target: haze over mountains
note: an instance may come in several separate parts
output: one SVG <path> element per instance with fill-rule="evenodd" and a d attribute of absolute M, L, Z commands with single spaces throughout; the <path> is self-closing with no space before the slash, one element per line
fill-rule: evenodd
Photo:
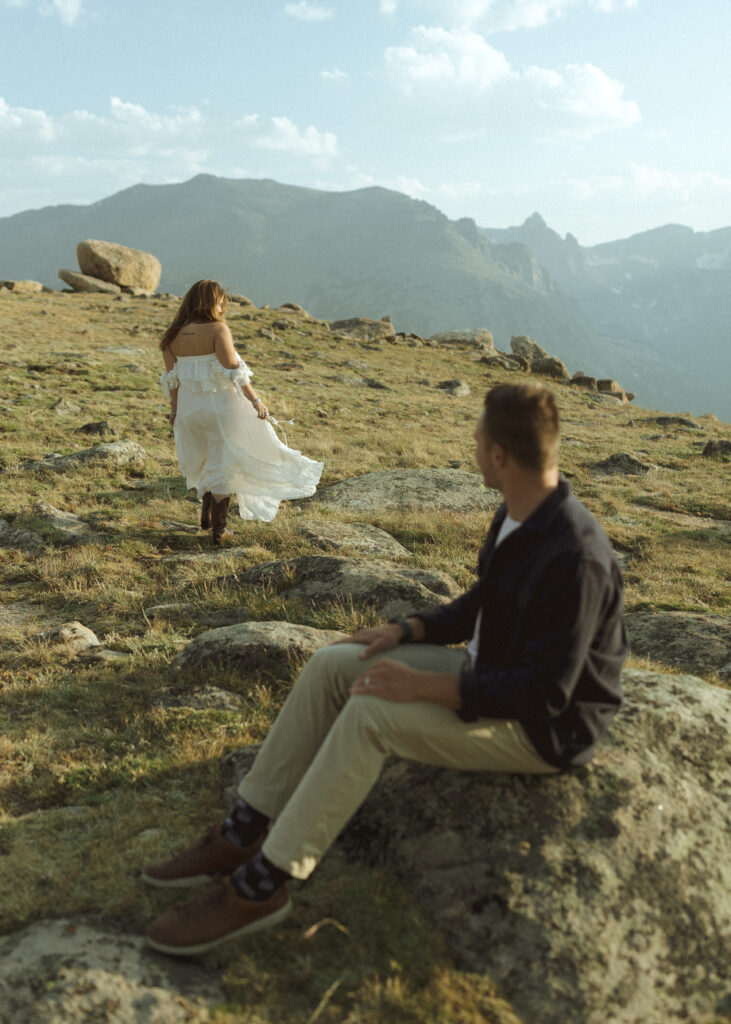
<path fill-rule="evenodd" d="M 712 411 L 731 421 L 731 344 L 731 227 L 703 234 L 675 225 L 586 249 L 571 234 L 562 239 L 536 213 L 520 227 L 505 229 L 478 228 L 471 219 L 451 221 L 432 205 L 383 188 L 331 193 L 260 180 L 236 180 L 200 175 L 182 184 L 158 186 L 138 185 L 89 206 L 55 206 L 0 219 L 0 279 L 33 278 L 59 289 L 58 269 L 74 267 L 77 242 L 96 237 L 153 252 L 163 263 L 162 289 L 181 295 L 195 279 L 210 275 L 261 305 L 295 301 L 323 319 L 390 315 L 397 330 L 427 335 L 447 329 L 489 328 L 499 349 L 508 349 L 512 334 L 527 334 L 574 370 L 614 377 L 645 406 L 698 413 Z"/>

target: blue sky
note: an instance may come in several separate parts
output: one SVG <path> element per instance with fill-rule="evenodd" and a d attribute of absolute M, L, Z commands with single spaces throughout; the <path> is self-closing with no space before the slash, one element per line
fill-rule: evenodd
<path fill-rule="evenodd" d="M 227 177 L 265 177 L 318 189 L 339 190 L 381 185 L 433 203 L 450 217 L 471 216 L 482 226 L 503 227 L 521 222 L 536 210 L 561 234 L 570 231 L 587 246 L 675 221 L 705 231 L 731 224 L 731 83 L 727 50 L 731 32 L 731 4 L 724 0 L 496 0 L 124 0 L 0 0 L 0 216 L 59 203 L 88 204 L 141 181 L 152 184 L 183 181 L 202 171 Z"/>

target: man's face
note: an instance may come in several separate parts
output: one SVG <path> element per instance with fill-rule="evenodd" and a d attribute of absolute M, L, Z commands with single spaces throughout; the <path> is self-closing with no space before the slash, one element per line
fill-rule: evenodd
<path fill-rule="evenodd" d="M 483 481 L 487 487 L 497 488 L 498 484 L 495 475 L 495 468 L 492 456 L 494 444 L 490 439 L 485 429 L 485 413 L 483 412 L 477 422 L 473 435 L 476 443 L 475 448 L 475 457 L 477 465 L 483 477 Z"/>

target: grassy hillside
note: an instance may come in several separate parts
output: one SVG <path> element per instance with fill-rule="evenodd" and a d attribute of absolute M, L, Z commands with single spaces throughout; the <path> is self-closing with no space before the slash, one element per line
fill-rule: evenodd
<path fill-rule="evenodd" d="M 199 514 L 178 474 L 173 442 L 156 386 L 163 365 L 156 345 L 177 304 L 171 299 L 127 300 L 60 294 L 22 295 L 0 290 L 3 389 L 0 429 L 1 517 L 18 530 L 42 529 L 32 509 L 40 499 L 81 517 L 98 535 L 82 547 L 50 539 L 40 552 L 0 548 L 0 712 L 5 723 L 0 745 L 0 931 L 8 932 L 43 917 L 87 912 L 128 931 L 139 932 L 162 906 L 160 894 L 142 889 L 137 876 L 141 865 L 221 816 L 219 763 L 223 753 L 263 738 L 288 688 L 222 669 L 203 678 L 169 673 L 174 653 L 205 628 L 200 617 L 217 613 L 232 622 L 244 600 L 251 616 L 349 630 L 369 621 L 369 614 L 345 605 L 313 610 L 255 589 L 237 594 L 215 586 L 221 565 L 169 560 L 167 556 L 208 551 L 209 538 L 194 529 Z M 223 976 L 229 1001 L 216 1018 L 222 1022 L 305 1022 L 328 992 L 317 1019 L 323 1023 L 445 1022 L 516 1024 L 517 1018 L 488 980 L 458 972 L 426 917 L 388 875 L 340 861 L 335 870 L 324 865 L 298 894 L 296 911 L 282 927 L 253 944 L 235 944 L 207 957 L 204 964 Z M 518 376 L 488 369 L 469 353 L 395 343 L 372 347 L 331 335 L 327 328 L 292 311 L 233 308 L 228 317 L 237 347 L 256 374 L 256 386 L 276 417 L 297 421 L 287 429 L 290 445 L 326 463 L 323 485 L 377 469 L 457 466 L 474 472 L 472 431 L 487 386 Z M 693 427 L 657 422 L 657 412 L 593 399 L 586 393 L 556 385 L 563 418 L 563 468 L 578 495 L 600 519 L 624 560 L 628 608 L 728 611 L 728 540 L 717 527 L 728 517 L 728 464 L 699 454 L 707 438 L 731 438 L 731 429 L 709 416 Z M 482 515 L 424 514 L 409 517 L 378 515 L 368 521 L 390 532 L 412 552 L 414 566 L 444 569 L 462 585 L 469 584 L 487 523 Z M 148 453 L 142 471 L 76 469 L 63 475 L 20 469 L 22 461 L 87 448 L 95 441 L 73 431 L 83 423 L 107 420 L 119 439 L 136 440 Z M 234 523 L 237 544 L 247 547 L 244 565 L 313 551 L 294 527 L 298 518 L 347 517 L 299 504 L 286 505 L 271 525 Z M 106 665 L 55 656 L 37 634 L 51 621 L 79 620 L 126 659 Z M 242 709 L 177 707 L 159 696 L 194 692 L 205 684 L 237 693 Z M 623 450 L 659 467 L 646 477 L 594 476 L 591 465 Z M 145 616 L 148 607 L 183 600 L 191 608 L 173 621 Z M 440 381 L 457 377 L 469 382 L 471 395 L 456 399 L 436 389 Z M 352 386 L 353 363 L 388 390 Z"/>

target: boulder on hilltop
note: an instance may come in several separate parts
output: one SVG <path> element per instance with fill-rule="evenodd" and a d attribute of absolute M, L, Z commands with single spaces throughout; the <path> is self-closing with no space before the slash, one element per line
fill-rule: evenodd
<path fill-rule="evenodd" d="M 66 269 L 59 269 L 58 276 L 76 292 L 100 293 L 118 295 L 121 293 L 121 288 L 115 284 L 90 275 L 80 273 Z"/>
<path fill-rule="evenodd" d="M 329 326 L 332 333 L 341 334 L 364 342 L 392 341 L 395 337 L 395 330 L 392 324 L 388 322 L 360 317 L 354 317 L 330 322 Z"/>
<path fill-rule="evenodd" d="M 80 242 L 77 247 L 77 257 L 82 274 L 112 283 L 121 287 L 140 289 L 149 292 L 154 292 L 159 285 L 162 269 L 160 261 L 153 254 L 114 243 L 91 239 Z"/>

